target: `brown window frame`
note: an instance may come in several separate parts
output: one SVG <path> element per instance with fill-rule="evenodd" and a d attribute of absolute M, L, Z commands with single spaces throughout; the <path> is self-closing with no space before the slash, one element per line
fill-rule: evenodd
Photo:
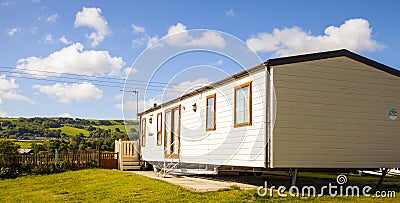
<path fill-rule="evenodd" d="M 163 130 L 162 124 L 163 126 L 162 121 L 162 112 L 159 112 L 157 115 L 157 125 L 156 123 L 157 133 L 156 144 L 157 146 L 161 146 L 162 144 L 162 128 Z"/>
<path fill-rule="evenodd" d="M 167 128 L 166 123 L 166 113 L 170 112 L 172 116 L 172 114 L 173 110 L 178 109 L 178 144 L 178 152 L 173 154 L 164 154 L 165 159 L 166 158 L 170 158 L 174 159 L 179 158 L 180 152 L 180 143 L 181 125 L 181 105 L 175 107 L 173 107 L 169 109 L 165 110 L 164 115 L 164 153 L 165 151 L 167 146 L 165 146 L 169 143 L 166 143 L 166 136 L 169 136 L 169 139 L 170 148 L 169 150 L 170 152 L 174 151 L 172 149 L 171 143 L 172 139 L 172 130 L 170 134 L 170 135 L 166 132 Z M 171 118 L 171 125 L 173 125 L 173 121 Z M 170 127 L 171 129 L 171 126 Z"/>
<path fill-rule="evenodd" d="M 234 117 L 233 121 L 234 123 L 234 127 L 251 126 L 252 124 L 252 81 L 239 85 L 234 87 Z M 248 104 L 249 104 L 248 110 L 249 118 L 247 122 L 237 123 L 236 122 L 236 93 L 238 89 L 241 89 L 246 87 L 249 87 L 249 94 L 248 96 L 249 100 Z"/>
<path fill-rule="evenodd" d="M 206 97 L 206 131 L 212 131 L 216 130 L 216 93 L 213 94 Z M 214 107 L 213 111 L 214 117 L 213 122 L 213 126 L 212 128 L 208 128 L 209 124 L 208 126 L 208 119 L 209 113 L 208 108 L 209 110 L 208 105 L 208 99 L 209 99 L 212 98 L 214 99 L 213 106 Z"/>
<path fill-rule="evenodd" d="M 140 135 L 141 139 L 141 147 L 145 147 L 146 145 L 146 118 L 142 118 L 141 123 Z"/>

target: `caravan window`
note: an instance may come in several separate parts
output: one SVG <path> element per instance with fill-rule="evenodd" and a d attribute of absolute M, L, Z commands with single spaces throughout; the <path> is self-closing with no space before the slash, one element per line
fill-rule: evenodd
<path fill-rule="evenodd" d="M 167 110 L 165 111 L 164 122 L 164 152 L 165 158 L 177 158 L 179 157 L 180 149 L 180 123 L 181 115 L 180 111 L 181 107 L 179 106 Z"/>
<path fill-rule="evenodd" d="M 141 146 L 144 147 L 145 147 L 146 143 L 146 118 L 143 118 L 141 121 L 140 137 Z"/>
<path fill-rule="evenodd" d="M 216 94 L 211 95 L 206 97 L 206 130 L 208 131 L 215 130 L 216 128 Z"/>
<path fill-rule="evenodd" d="M 157 146 L 161 146 L 162 144 L 162 114 L 161 112 L 157 114 Z"/>
<path fill-rule="evenodd" d="M 249 126 L 252 124 L 252 82 L 249 82 L 235 87 L 234 90 L 234 127 Z"/>

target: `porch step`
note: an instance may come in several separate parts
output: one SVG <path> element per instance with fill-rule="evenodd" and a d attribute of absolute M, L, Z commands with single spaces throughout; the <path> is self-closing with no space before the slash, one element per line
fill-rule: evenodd
<path fill-rule="evenodd" d="M 123 166 L 138 166 L 141 164 L 137 161 L 124 161 L 123 164 Z"/>
<path fill-rule="evenodd" d="M 124 165 L 123 168 L 123 170 L 140 170 L 141 167 L 138 165 Z"/>
<path fill-rule="evenodd" d="M 139 157 L 131 156 L 124 156 L 126 157 L 122 157 L 123 162 L 134 162 L 139 160 Z"/>

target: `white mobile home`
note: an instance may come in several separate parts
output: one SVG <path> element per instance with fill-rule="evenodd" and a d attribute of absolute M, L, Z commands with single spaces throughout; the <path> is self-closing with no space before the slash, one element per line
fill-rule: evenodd
<path fill-rule="evenodd" d="M 154 107 L 141 113 L 141 152 L 144 160 L 152 163 L 155 167 L 177 169 L 183 172 L 207 172 L 216 173 L 221 166 L 262 168 L 384 168 L 400 167 L 400 118 L 397 120 L 397 112 L 400 108 L 400 71 L 389 67 L 346 50 L 338 50 L 313 54 L 271 59 L 260 65 L 184 95 L 176 99 Z"/>

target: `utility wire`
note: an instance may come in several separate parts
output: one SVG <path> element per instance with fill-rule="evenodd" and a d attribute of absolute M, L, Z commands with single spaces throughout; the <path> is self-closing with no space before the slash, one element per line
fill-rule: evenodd
<path fill-rule="evenodd" d="M 126 83 L 114 81 L 99 80 L 93 79 L 88 79 L 88 81 L 99 82 L 101 83 L 123 85 L 141 86 L 148 87 L 157 87 L 164 88 L 165 86 L 149 84 L 131 83 Z M 13 71 L 3 70 L 0 69 L 0 72 L 15 74 L 29 75 L 29 76 L 33 75 L 34 76 L 41 77 L 45 77 L 67 79 L 73 80 L 80 81 L 81 79 L 63 76 L 46 75 L 40 74 L 36 74 L 22 73 Z M 186 86 L 184 85 L 178 85 L 181 86 Z M 13 77 L 15 77 L 14 75 Z M 104 76 L 103 78 L 105 78 Z"/>
<path fill-rule="evenodd" d="M 15 75 L 11 77 L 18 78 L 32 80 L 46 81 L 53 82 L 60 82 L 69 83 L 73 83 L 73 81 L 62 80 L 58 79 L 39 78 L 30 77 L 26 77 L 18 75 Z M 168 92 L 183 93 L 180 91 L 169 90 L 163 89 L 143 88 L 135 88 L 131 87 L 129 88 L 135 89 L 149 91 L 153 91 Z M 123 83 L 119 83 L 122 85 L 113 85 L 101 84 L 95 83 L 95 85 L 103 87 L 116 88 L 122 89 L 124 88 Z M 127 90 L 124 92 L 128 91 L 130 90 Z M 77 78 L 76 80 L 78 80 Z"/>
<path fill-rule="evenodd" d="M 96 78 L 105 79 L 110 80 L 108 79 L 124 81 L 129 81 L 145 83 L 152 83 L 166 85 L 177 85 L 181 86 L 183 85 L 179 84 L 164 82 L 150 81 L 131 79 L 127 79 L 111 77 L 97 76 L 91 75 L 93 76 L 80 74 L 69 73 L 65 73 L 49 71 L 39 70 L 31 69 L 27 69 L 19 68 L 17 69 L 12 67 L 4 66 L 0 66 L 3 70 L 3 68 L 8 69 L 15 70 L 32 71 L 46 73 L 52 75 L 41 75 L 39 76 L 48 77 L 66 77 L 64 76 L 54 76 L 54 74 L 62 75 L 66 75 L 82 77 Z M 29 73 L 23 73 L 26 74 L 31 74 Z M 17 72 L 15 73 L 19 73 L 21 72 Z"/>

